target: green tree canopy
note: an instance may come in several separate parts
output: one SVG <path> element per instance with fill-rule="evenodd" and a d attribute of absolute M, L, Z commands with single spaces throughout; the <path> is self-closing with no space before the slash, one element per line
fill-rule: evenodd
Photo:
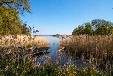
<path fill-rule="evenodd" d="M 92 20 L 91 22 L 84 23 L 86 24 L 81 25 L 77 28 L 74 29 L 72 33 L 74 35 L 82 34 L 95 35 L 104 35 L 113 34 L 113 23 L 112 22 L 100 19 L 94 19 L 96 20 Z"/>
<path fill-rule="evenodd" d="M 102 26 L 105 26 L 107 28 L 113 25 L 113 23 L 112 22 L 100 19 L 94 19 L 96 20 L 92 20 L 91 23 L 94 29 L 96 29 Z"/>
<path fill-rule="evenodd" d="M 72 33 L 73 34 L 78 34 L 76 35 L 83 34 L 84 28 L 84 26 L 80 26 L 80 24 L 77 29 L 76 27 Z"/>
<path fill-rule="evenodd" d="M 85 28 L 83 30 L 83 34 L 87 34 L 92 35 L 93 34 L 93 30 L 91 25 L 88 21 L 86 24 L 85 22 Z"/>
<path fill-rule="evenodd" d="M 18 12 L 12 8 L 9 8 L 4 6 L 0 6 L 0 34 L 4 35 L 11 34 L 26 34 L 30 32 L 27 30 L 30 30 L 26 27 L 24 25 L 20 19 L 19 20 Z"/>
<path fill-rule="evenodd" d="M 23 13 L 24 9 L 25 10 L 30 13 L 31 12 L 29 0 L 0 0 L 0 6 L 3 6 L 13 8 L 22 13 Z"/>

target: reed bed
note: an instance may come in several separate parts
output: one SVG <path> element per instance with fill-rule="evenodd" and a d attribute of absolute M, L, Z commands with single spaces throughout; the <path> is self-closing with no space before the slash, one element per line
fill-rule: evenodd
<path fill-rule="evenodd" d="M 32 46 L 39 47 L 49 47 L 49 41 L 46 39 L 42 37 L 38 36 L 24 35 L 7 35 L 3 36 L 0 36 L 0 47 L 28 47 L 26 46 L 30 47 Z"/>
<path fill-rule="evenodd" d="M 32 52 L 33 54 L 33 49 L 29 49 L 32 47 L 37 48 L 45 47 L 49 47 L 49 41 L 42 37 L 37 36 L 25 35 L 3 35 L 5 36 L 0 36 L 0 76 L 28 76 L 30 75 L 28 74 L 29 72 L 31 76 L 33 71 L 34 74 L 37 65 L 35 61 L 34 62 L 35 57 L 34 59 Z"/>
<path fill-rule="evenodd" d="M 77 66 L 70 63 L 72 62 L 66 62 L 68 63 L 63 66 L 60 65 L 59 60 L 55 60 L 57 61 L 53 64 L 51 62 L 51 58 L 48 58 L 48 61 L 42 64 L 37 64 L 39 63 L 35 62 L 34 57 L 33 59 L 32 55 L 27 55 L 26 57 L 26 50 L 28 50 L 28 48 L 24 48 L 16 47 L 10 48 L 4 47 L 6 48 L 0 48 L 0 75 L 3 76 L 111 76 L 113 75 L 111 70 L 111 68 L 109 72 L 106 72 L 102 71 L 95 66 L 90 66 L 82 68 L 76 67 Z M 69 45 L 67 45 L 71 43 L 74 42 L 76 42 L 75 38 L 72 35 L 71 37 L 69 36 L 68 40 L 64 41 L 65 43 L 65 44 L 59 45 L 65 48 L 61 50 L 64 50 L 66 52 L 67 50 L 67 52 L 71 52 L 73 50 L 72 46 L 69 47 Z M 83 39 L 84 44 L 82 44 L 78 47 L 75 49 L 79 48 L 80 49 L 81 46 L 86 45 L 87 45 L 84 41 Z M 80 51 L 78 50 L 74 51 L 71 53 L 76 53 Z M 80 36 L 77 36 L 77 40 L 80 39 L 81 38 L 82 39 L 81 35 L 80 38 L 79 37 Z M 88 59 L 89 55 L 88 53 L 88 55 L 86 54 L 87 55 L 85 59 Z M 83 55 L 83 53 L 85 54 L 85 52 L 81 52 Z M 87 40 L 87 35 L 85 39 Z M 74 43 L 73 43 L 73 47 L 74 47 Z M 72 48 L 71 51 L 70 51 L 70 47 L 71 49 Z M 86 51 L 88 52 L 88 48 Z M 99 60 L 97 59 L 96 59 L 97 61 Z M 92 55 L 95 53 L 91 54 Z M 94 57 L 96 58 L 95 55 Z M 76 41 L 78 42 L 80 41 Z M 111 40 L 112 42 L 112 39 Z M 69 43 L 67 44 L 66 43 Z"/>
<path fill-rule="evenodd" d="M 1 55 L 0 53 L 0 75 L 3 76 L 92 76 L 90 75 L 97 76 L 106 76 L 110 74 L 104 73 L 102 72 L 97 70 L 96 68 L 92 67 L 81 68 L 77 68 L 77 67 L 69 63 L 68 63 L 64 66 L 63 67 L 59 65 L 60 64 L 56 61 L 54 65 L 51 63 L 50 58 L 46 63 L 40 64 L 39 65 L 34 62 L 33 63 L 33 58 L 30 56 L 29 56 L 25 58 L 23 58 L 24 54 L 24 51 L 26 50 L 20 49 L 15 49 L 9 53 L 5 51 L 6 50 L 9 51 L 10 50 L 5 49 L 5 50 L 2 51 L 4 51 Z"/>
<path fill-rule="evenodd" d="M 113 74 L 113 68 L 112 70 L 113 66 L 113 35 L 100 35 L 96 36 L 98 35 L 93 36 L 85 35 L 76 35 L 74 36 L 69 36 L 66 38 L 62 40 L 61 40 L 60 44 L 60 48 L 63 48 L 62 51 L 69 55 L 73 55 L 73 56 L 76 60 L 79 59 L 85 60 L 85 62 L 91 65 L 96 67 L 96 68 L 100 70 L 104 70 L 110 72 L 112 72 Z"/>

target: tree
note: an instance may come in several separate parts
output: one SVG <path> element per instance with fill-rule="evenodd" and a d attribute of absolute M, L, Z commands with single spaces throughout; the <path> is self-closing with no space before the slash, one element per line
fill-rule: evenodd
<path fill-rule="evenodd" d="M 79 24 L 78 28 L 75 28 L 72 33 L 72 35 L 76 35 L 85 34 L 83 33 L 84 29 L 84 26 L 80 26 Z"/>
<path fill-rule="evenodd" d="M 16 34 L 26 34 L 29 32 L 26 30 L 25 29 L 29 29 L 27 27 L 26 28 L 20 19 L 19 20 L 18 12 L 12 8 L 9 8 L 4 6 L 0 6 L 0 34 L 5 35 L 10 34 L 14 34 L 12 35 Z M 24 31 L 24 33 L 23 33 L 23 29 Z"/>
<path fill-rule="evenodd" d="M 88 21 L 86 24 L 85 22 L 84 34 L 92 35 L 93 34 L 93 30 L 91 25 Z"/>
<path fill-rule="evenodd" d="M 72 33 L 74 35 L 78 34 L 76 35 L 81 34 L 95 35 L 106 35 L 113 34 L 113 23 L 112 22 L 100 19 L 94 19 L 96 20 L 92 20 L 90 24 L 90 22 L 88 22 L 82 25 L 77 28 L 74 29 Z M 82 29 L 80 28 L 83 27 Z"/>
<path fill-rule="evenodd" d="M 109 34 L 113 34 L 113 26 L 110 26 L 108 29 Z"/>
<path fill-rule="evenodd" d="M 105 26 L 102 26 L 98 27 L 95 31 L 95 35 L 108 35 L 109 34 L 108 30 Z"/>
<path fill-rule="evenodd" d="M 74 29 L 72 33 L 72 35 L 77 34 L 78 35 L 83 34 L 87 34 L 92 35 L 93 34 L 93 30 L 91 24 L 87 22 L 88 23 L 86 23 L 82 25 L 77 28 Z"/>
<path fill-rule="evenodd" d="M 96 20 L 92 20 L 91 23 L 94 29 L 96 29 L 102 26 L 105 26 L 107 28 L 113 25 L 113 23 L 112 22 L 100 19 L 94 19 Z"/>
<path fill-rule="evenodd" d="M 105 35 L 112 34 L 111 31 L 112 33 L 113 29 L 112 31 L 111 28 L 113 25 L 113 23 L 112 22 L 100 19 L 95 19 L 94 21 L 93 19 L 91 23 L 95 31 L 95 34 L 98 35 Z"/>
<path fill-rule="evenodd" d="M 23 13 L 24 9 L 25 10 L 30 13 L 31 13 L 29 0 L 0 0 L 0 6 L 4 6 L 8 7 L 13 8 L 22 13 Z"/>

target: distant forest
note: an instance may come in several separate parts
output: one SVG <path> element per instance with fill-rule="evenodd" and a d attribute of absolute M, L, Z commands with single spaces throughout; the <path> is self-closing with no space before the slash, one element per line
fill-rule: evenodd
<path fill-rule="evenodd" d="M 78 27 L 73 30 L 72 35 L 81 35 L 85 34 L 90 35 L 109 35 L 113 34 L 113 23 L 112 22 L 101 19 L 96 19 L 94 20 L 90 21 L 92 22 L 88 22 L 78 26 Z"/>

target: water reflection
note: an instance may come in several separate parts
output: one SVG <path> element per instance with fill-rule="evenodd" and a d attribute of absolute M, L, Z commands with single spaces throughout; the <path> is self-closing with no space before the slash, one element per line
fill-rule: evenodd
<path fill-rule="evenodd" d="M 42 56 L 36 59 L 38 60 L 35 60 L 39 63 L 42 63 L 48 61 L 48 59 L 51 60 L 52 64 L 53 63 L 56 61 L 58 54 L 59 42 L 59 38 L 58 38 L 51 36 L 43 36 L 46 38 L 50 41 L 50 46 L 48 50 L 46 51 L 51 53 L 48 54 L 43 56 Z M 44 49 L 44 51 L 45 51 L 45 50 Z"/>
<path fill-rule="evenodd" d="M 47 54 L 39 57 L 36 59 L 36 62 L 39 63 L 51 62 L 52 64 L 56 63 L 57 60 L 58 62 L 61 66 L 65 66 L 64 65 L 68 63 L 66 62 L 70 62 L 72 64 L 76 65 L 78 67 L 83 67 L 87 66 L 87 65 L 84 59 L 78 59 L 74 58 L 77 56 L 74 54 L 65 53 L 64 51 L 59 51 L 60 47 L 59 49 L 60 45 L 59 47 L 60 40 L 59 37 L 54 37 L 56 36 L 52 37 L 54 36 L 43 36 L 46 38 L 50 41 L 50 46 L 48 50 L 45 51 L 49 52 L 51 52 Z"/>
<path fill-rule="evenodd" d="M 52 36 L 43 36 L 46 38 L 50 41 L 50 46 L 48 50 L 46 51 L 51 53 L 48 53 L 50 54 L 44 55 L 42 56 L 37 58 L 36 61 L 38 63 L 43 63 L 48 61 L 52 61 L 51 62 L 53 65 L 56 61 L 60 62 L 58 63 L 63 66 L 65 64 L 70 61 L 73 65 L 74 64 L 74 60 L 73 60 L 72 56 L 69 56 L 63 52 L 60 52 L 59 49 L 59 45 L 60 39 L 58 37 Z"/>

